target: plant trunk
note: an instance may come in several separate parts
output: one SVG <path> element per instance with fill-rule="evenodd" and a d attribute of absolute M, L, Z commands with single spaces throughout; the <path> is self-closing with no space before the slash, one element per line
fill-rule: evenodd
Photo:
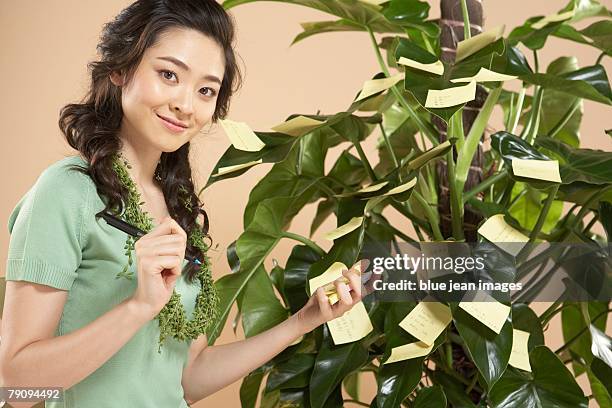
<path fill-rule="evenodd" d="M 464 22 L 460 0 L 441 0 L 441 17 L 440 21 L 441 33 L 440 43 L 442 52 L 441 59 L 445 62 L 454 62 L 457 44 L 464 39 Z M 440 227 L 444 237 L 452 236 L 452 221 L 451 216 L 449 182 L 446 161 L 437 161 L 438 187 L 438 206 L 440 217 Z M 478 375 L 477 369 L 461 346 L 451 342 L 452 356 L 452 369 L 464 378 L 469 379 Z M 465 135 L 469 132 L 476 117 L 480 111 L 487 97 L 487 93 L 481 86 L 477 86 L 476 98 L 467 104 L 463 111 L 463 123 Z M 480 183 L 482 179 L 484 160 L 481 141 L 470 167 L 464 190 L 468 190 Z M 479 34 L 483 31 L 483 10 L 481 0 L 467 0 L 467 5 L 470 24 L 470 31 L 472 36 Z M 477 226 L 481 219 L 479 214 L 466 205 L 464 209 L 464 220 L 463 227 L 465 240 L 472 243 L 477 241 Z M 439 132 L 439 141 L 444 141 L 447 137 L 447 127 L 445 123 L 435 116 L 432 122 Z M 480 395 L 472 389 L 468 396 L 474 402 L 479 401 Z M 453 326 L 451 330 L 458 334 Z"/>
<path fill-rule="evenodd" d="M 439 24 L 442 30 L 440 41 L 442 51 L 441 60 L 445 62 L 454 62 L 457 44 L 464 39 L 464 22 L 460 0 L 441 0 L 441 18 Z M 440 226 L 444 237 L 452 236 L 452 226 L 450 204 L 449 183 L 446 163 L 440 160 L 437 165 L 438 182 L 438 206 L 440 217 Z M 482 87 L 478 85 L 475 99 L 467 104 L 463 112 L 464 133 L 467 135 L 487 96 L 487 92 Z M 465 190 L 469 190 L 481 182 L 483 178 L 483 153 L 481 145 L 481 141 L 471 165 L 465 185 Z M 483 9 L 481 0 L 467 0 L 467 5 L 470 23 L 470 29 L 472 37 L 483 31 Z M 481 219 L 480 215 L 466 205 L 464 212 L 464 235 L 467 242 L 475 242 L 477 238 L 477 226 Z M 440 119 L 434 116 L 433 123 L 439 132 L 441 142 L 447 139 L 446 124 Z"/>

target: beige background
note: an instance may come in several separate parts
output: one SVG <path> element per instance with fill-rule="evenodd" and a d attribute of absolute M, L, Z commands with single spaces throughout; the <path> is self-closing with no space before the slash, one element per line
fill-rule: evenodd
<path fill-rule="evenodd" d="M 0 217 L 3 227 L 0 233 L 0 253 L 4 266 L 9 238 L 6 223 L 12 209 L 46 167 L 72 152 L 61 136 L 57 124 L 59 109 L 66 103 L 77 100 L 84 94 L 87 83 L 86 63 L 95 57 L 95 48 L 102 25 L 130 2 L 125 0 L 48 0 L 43 2 L 30 0 L 11 1 L 3 0 L 0 4 L 0 26 L 2 97 L 0 103 L 0 121 L 4 128 L 0 158 L 3 197 L 0 206 Z M 301 31 L 299 22 L 332 19 L 327 15 L 307 8 L 268 2 L 241 6 L 232 11 L 237 23 L 238 37 L 237 47 L 245 74 L 245 84 L 233 100 L 230 118 L 247 122 L 256 130 L 267 130 L 293 113 L 334 113 L 347 107 L 363 82 L 379 71 L 367 33 L 332 33 L 313 37 L 290 47 L 291 40 Z M 242 214 L 251 188 L 271 168 L 269 163 L 252 169 L 242 177 L 218 183 L 204 192 L 203 199 L 211 220 L 211 233 L 219 248 L 212 254 L 215 278 L 229 272 L 225 254 L 226 247 L 242 232 Z M 521 1 L 489 1 L 485 3 L 486 28 L 506 23 L 507 32 L 530 16 L 554 13 L 564 5 L 565 1 Z M 609 107 L 586 101 L 581 143 L 586 147 L 612 150 L 611 138 L 603 134 L 603 129 L 612 127 Z M 206 180 L 216 162 L 230 144 L 220 129 L 194 142 L 194 172 L 200 185 Z M 591 65 L 599 54 L 594 50 L 553 38 L 540 56 L 541 67 L 560 55 L 577 55 L 581 66 Z M 194 406 L 239 406 L 239 381 Z M 290 231 L 306 235 L 316 208 L 315 204 L 307 207 L 290 227 Z M 562 344 L 558 322 L 554 322 L 548 332 L 546 343 L 554 349 Z M 283 264 L 295 242 L 283 240 L 272 255 Z M 378 162 L 375 147 L 376 137 L 371 136 L 363 146 L 372 163 Z M 335 227 L 335 220 L 330 218 L 313 238 L 326 250 L 331 245 L 320 239 L 321 232 Z M 228 323 L 219 343 L 229 342 L 241 337 L 240 331 L 236 337 Z M 392 210 L 385 213 L 399 228 L 408 228 L 407 223 Z M 362 401 L 370 401 L 375 391 L 371 382 L 362 393 Z M 339 148 L 328 154 L 327 169 L 339 155 Z M 431 17 L 440 16 L 437 3 L 432 6 Z"/>

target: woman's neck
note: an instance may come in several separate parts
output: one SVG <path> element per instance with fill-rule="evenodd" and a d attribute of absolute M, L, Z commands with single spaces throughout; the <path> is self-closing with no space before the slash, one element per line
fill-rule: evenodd
<path fill-rule="evenodd" d="M 123 145 L 120 151 L 121 155 L 125 158 L 131 167 L 128 171 L 130 176 L 136 185 L 145 190 L 156 188 L 156 185 L 154 180 L 155 172 L 161 156 L 161 152 L 150 149 L 138 149 L 130 143 L 124 139 Z M 142 191 L 145 193 L 148 191 Z"/>

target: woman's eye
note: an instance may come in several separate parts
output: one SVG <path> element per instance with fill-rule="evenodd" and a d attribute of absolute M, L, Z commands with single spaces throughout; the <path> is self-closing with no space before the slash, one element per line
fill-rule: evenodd
<path fill-rule="evenodd" d="M 207 87 L 204 88 L 203 87 L 200 91 L 203 95 L 213 97 L 218 93 L 214 89 Z M 205 92 L 208 91 L 207 93 Z"/>
<path fill-rule="evenodd" d="M 166 70 L 161 70 L 159 71 L 163 78 L 168 80 L 172 80 L 176 75 L 174 72 Z"/>

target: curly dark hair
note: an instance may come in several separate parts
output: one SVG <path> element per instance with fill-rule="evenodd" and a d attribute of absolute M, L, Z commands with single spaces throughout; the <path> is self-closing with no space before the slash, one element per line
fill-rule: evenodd
<path fill-rule="evenodd" d="M 123 10 L 111 21 L 105 24 L 97 48 L 100 59 L 87 64 L 92 76 L 88 92 L 80 103 L 67 104 L 60 111 L 59 126 L 70 146 L 78 151 L 89 164 L 87 168 L 77 166 L 77 170 L 90 176 L 96 185 L 98 194 L 106 199 L 106 210 L 122 212 L 129 193 L 120 182 L 112 167 L 113 157 L 121 150 L 122 142 L 118 134 L 122 120 L 121 88 L 113 85 L 109 76 L 114 72 L 124 72 L 127 82 L 131 79 L 139 64 L 146 49 L 154 45 L 162 33 L 171 28 L 181 28 L 194 29 L 215 41 L 224 52 L 225 69 L 212 120 L 213 124 L 227 116 L 231 96 L 241 87 L 242 79 L 233 46 L 234 36 L 234 23 L 232 17 L 214 0 L 138 0 Z M 202 226 L 204 236 L 212 241 L 208 231 L 208 218 L 194 187 L 189 160 L 190 143 L 188 142 L 173 152 L 162 152 L 160 162 L 156 169 L 156 183 L 162 190 L 169 213 L 189 235 L 193 228 L 198 228 L 198 217 L 204 216 Z M 190 262 L 183 273 L 189 283 L 193 283 L 198 267 Z M 188 244 L 186 254 L 204 259 L 202 251 Z"/>

